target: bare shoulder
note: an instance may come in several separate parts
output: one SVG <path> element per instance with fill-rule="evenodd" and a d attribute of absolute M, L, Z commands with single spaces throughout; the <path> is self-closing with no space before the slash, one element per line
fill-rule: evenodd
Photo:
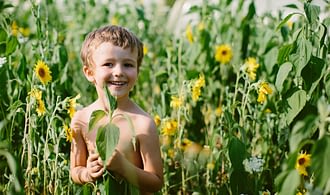
<path fill-rule="evenodd" d="M 146 112 L 141 108 L 137 106 L 137 107 L 136 111 L 132 114 L 134 124 L 137 128 L 137 133 L 146 134 L 153 133 L 151 134 L 157 133 L 156 130 L 157 130 L 156 127 L 155 123 L 152 117 Z"/>
<path fill-rule="evenodd" d="M 84 129 L 88 124 L 90 117 L 92 113 L 95 109 L 93 104 L 92 104 L 88 106 L 83 108 L 80 110 L 76 111 L 76 112 L 73 117 L 71 121 L 71 127 L 73 131 L 77 131 L 81 129 Z"/>

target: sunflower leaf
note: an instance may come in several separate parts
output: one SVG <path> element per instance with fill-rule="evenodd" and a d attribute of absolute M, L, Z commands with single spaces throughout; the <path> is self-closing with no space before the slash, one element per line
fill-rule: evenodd
<path fill-rule="evenodd" d="M 88 130 L 89 132 L 94 128 L 98 121 L 104 117 L 104 115 L 105 117 L 107 113 L 105 111 L 101 110 L 96 110 L 91 114 L 89 122 L 89 126 Z"/>

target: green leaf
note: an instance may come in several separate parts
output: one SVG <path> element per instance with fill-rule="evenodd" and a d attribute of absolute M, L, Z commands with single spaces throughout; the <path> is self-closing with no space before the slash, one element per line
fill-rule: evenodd
<path fill-rule="evenodd" d="M 322 189 L 326 186 L 325 185 L 330 177 L 330 149 L 330 137 L 329 135 L 325 135 L 313 145 L 312 152 L 312 156 L 311 167 L 314 173 L 315 179 L 315 185 L 320 188 Z"/>
<path fill-rule="evenodd" d="M 111 95 L 111 94 L 107 86 L 106 85 L 104 86 L 106 93 L 107 97 L 111 112 L 110 112 L 111 114 L 113 110 L 114 111 L 117 107 L 117 101 L 115 97 Z"/>
<path fill-rule="evenodd" d="M 316 121 L 316 116 L 312 115 L 307 115 L 309 116 L 305 117 L 303 121 L 298 121 L 293 127 L 291 135 L 289 139 L 290 151 L 293 152 L 297 150 L 300 143 L 304 140 L 310 138 L 317 128 Z"/>
<path fill-rule="evenodd" d="M 292 195 L 296 194 L 297 187 L 299 186 L 300 182 L 300 178 L 299 174 L 297 170 L 292 170 L 290 171 L 281 176 L 285 178 L 278 194 L 279 195 Z"/>
<path fill-rule="evenodd" d="M 0 28 L 0 43 L 6 43 L 7 35 L 6 31 L 2 28 Z"/>
<path fill-rule="evenodd" d="M 285 63 L 281 65 L 277 74 L 275 85 L 277 89 L 277 91 L 282 92 L 283 88 L 283 84 L 288 75 L 292 69 L 292 63 L 288 62 Z"/>
<path fill-rule="evenodd" d="M 289 106 L 286 113 L 286 123 L 289 125 L 298 114 L 303 108 L 305 106 L 306 102 L 306 92 L 303 90 L 299 90 L 295 92 L 287 99 L 288 105 Z"/>
<path fill-rule="evenodd" d="M 119 128 L 115 125 L 110 123 L 98 129 L 96 140 L 96 142 L 98 153 L 99 153 L 101 158 L 104 162 L 105 165 L 106 163 L 106 162 L 112 155 L 118 143 L 120 133 Z"/>
<path fill-rule="evenodd" d="M 310 41 L 305 39 L 306 38 L 298 38 L 298 43 L 297 52 L 289 56 L 291 62 L 292 62 L 296 69 L 296 76 L 300 76 L 301 74 L 302 69 L 306 66 L 309 61 L 311 57 L 312 51 L 312 45 Z"/>
<path fill-rule="evenodd" d="M 282 64 L 287 61 L 288 61 L 289 54 L 291 53 L 293 46 L 292 44 L 287 44 L 289 45 L 283 45 L 279 50 L 277 58 L 277 62 L 278 64 Z"/>
<path fill-rule="evenodd" d="M 279 52 L 277 47 L 275 47 L 273 48 L 265 54 L 265 66 L 268 73 L 269 74 L 271 74 L 272 71 L 274 66 L 277 62 L 277 57 Z"/>
<path fill-rule="evenodd" d="M 61 45 L 59 49 L 59 53 L 60 61 L 62 64 L 63 65 L 65 65 L 67 63 L 68 59 L 68 54 L 65 46 L 63 45 Z"/>
<path fill-rule="evenodd" d="M 291 17 L 297 14 L 300 14 L 301 16 L 301 13 L 295 12 L 296 13 L 292 13 L 288 15 L 280 22 L 276 28 L 276 31 L 278 31 L 282 26 L 286 24 Z"/>
<path fill-rule="evenodd" d="M 325 61 L 322 59 L 312 56 L 309 62 L 303 69 L 301 73 L 301 75 L 303 78 L 305 82 L 304 83 L 305 86 L 308 91 L 308 97 L 311 97 L 312 94 L 315 89 L 319 84 L 319 82 L 322 78 L 322 76 L 324 73 L 326 67 L 325 65 Z"/>
<path fill-rule="evenodd" d="M 229 144 L 229 154 L 230 160 L 232 164 L 234 169 L 237 170 L 244 170 L 243 164 L 242 163 L 245 158 L 246 158 L 246 148 L 243 142 L 241 142 L 238 138 L 234 137 L 232 137 Z"/>
<path fill-rule="evenodd" d="M 304 4 L 304 8 L 306 15 L 306 16 L 310 24 L 316 24 L 319 20 L 320 8 L 319 6 L 308 3 L 306 3 Z"/>
<path fill-rule="evenodd" d="M 103 117 L 107 115 L 107 113 L 105 111 L 101 110 L 96 110 L 91 114 L 89 122 L 89 126 L 88 131 L 91 131 L 95 126 L 99 120 L 103 118 Z"/>
<path fill-rule="evenodd" d="M 13 36 L 10 36 L 8 40 L 7 39 L 6 48 L 6 55 L 9 55 L 15 51 L 18 44 L 19 44 L 17 38 Z"/>

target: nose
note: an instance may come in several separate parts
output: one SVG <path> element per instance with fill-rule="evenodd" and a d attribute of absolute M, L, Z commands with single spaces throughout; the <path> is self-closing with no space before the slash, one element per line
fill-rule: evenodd
<path fill-rule="evenodd" d="M 113 75 L 116 77 L 121 77 L 123 74 L 123 68 L 121 64 L 116 64 L 114 68 L 113 69 Z"/>

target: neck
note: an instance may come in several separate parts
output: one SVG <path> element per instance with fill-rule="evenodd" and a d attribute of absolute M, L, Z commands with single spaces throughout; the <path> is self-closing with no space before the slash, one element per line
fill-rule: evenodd
<path fill-rule="evenodd" d="M 117 106 L 116 110 L 121 111 L 125 111 L 132 107 L 132 104 L 135 104 L 128 98 L 130 97 L 121 97 L 123 98 L 118 98 L 117 101 Z M 105 99 L 100 98 L 96 101 L 99 106 L 102 110 L 108 111 L 109 109 L 107 104 L 108 104 L 106 99 Z"/>

